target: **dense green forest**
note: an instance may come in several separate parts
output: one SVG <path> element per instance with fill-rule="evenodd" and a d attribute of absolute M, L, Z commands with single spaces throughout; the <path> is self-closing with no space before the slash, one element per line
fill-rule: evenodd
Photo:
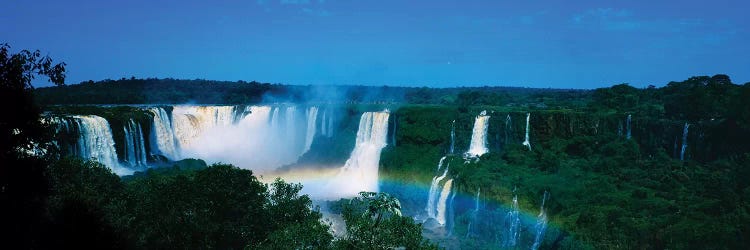
<path fill-rule="evenodd" d="M 395 113 L 399 127 L 396 136 L 397 146 L 383 150 L 381 173 L 404 182 L 428 183 L 435 174 L 435 167 L 440 157 L 447 154 L 450 141 L 451 120 L 456 120 L 456 148 L 467 148 L 474 116 L 485 109 L 491 117 L 488 138 L 491 151 L 478 161 L 466 163 L 460 155 L 448 155 L 451 167 L 451 174 L 459 181 L 453 182 L 464 194 L 474 194 L 480 187 L 484 198 L 510 204 L 513 194 L 519 194 L 521 205 L 526 211 L 539 211 L 542 193 L 549 191 L 552 198 L 546 203 L 551 219 L 565 232 L 550 232 L 552 239 L 543 243 L 543 248 L 581 249 L 742 249 L 750 239 L 750 139 L 749 115 L 750 111 L 750 84 L 735 85 L 724 74 L 711 77 L 693 77 L 681 82 L 670 82 L 665 87 L 638 89 L 623 84 L 594 90 L 584 107 L 571 110 L 556 110 L 483 105 L 453 106 L 404 106 Z M 502 215 L 486 211 L 478 216 L 484 221 L 481 232 L 498 232 Z M 401 198 L 404 204 L 422 204 L 425 198 L 395 186 L 384 190 Z M 467 240 L 462 245 L 474 248 L 495 248 L 498 242 L 490 235 L 481 235 Z M 456 235 L 470 234 L 466 226 L 472 219 L 469 207 L 458 213 Z M 689 123 L 693 132 L 688 134 L 685 160 L 680 160 L 678 139 L 682 141 L 683 125 Z M 531 150 L 521 144 L 524 137 L 524 119 L 527 112 L 531 114 Z M 632 116 L 632 139 L 626 135 L 625 127 L 628 115 Z"/>
<path fill-rule="evenodd" d="M 460 105 L 464 106 L 475 105 L 511 106 L 528 105 L 543 107 L 580 107 L 591 92 L 586 90 L 543 89 L 512 87 L 468 87 L 446 88 L 375 86 L 302 86 L 239 81 L 235 82 L 203 80 L 158 79 L 154 78 L 142 79 L 123 79 L 117 80 L 88 81 L 70 85 L 39 88 L 35 90 L 35 100 L 43 105 L 82 104 L 237 104 L 241 105 L 278 102 L 357 103 L 394 103 Z"/>

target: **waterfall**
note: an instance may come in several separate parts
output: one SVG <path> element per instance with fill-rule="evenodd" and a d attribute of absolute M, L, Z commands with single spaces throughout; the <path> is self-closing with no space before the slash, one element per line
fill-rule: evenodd
<path fill-rule="evenodd" d="M 321 135 L 328 137 L 332 137 L 333 135 L 333 115 L 330 107 L 325 109 L 324 108 L 323 114 L 321 118 L 321 125 L 320 129 L 321 131 Z"/>
<path fill-rule="evenodd" d="M 506 117 L 505 126 L 505 143 L 508 144 L 511 136 L 512 120 L 510 115 L 509 113 Z"/>
<path fill-rule="evenodd" d="M 318 108 L 316 107 L 309 107 L 307 111 L 307 126 L 305 146 L 303 152 L 307 152 L 311 147 L 314 138 L 316 134 L 317 128 L 316 130 L 317 120 Z"/>
<path fill-rule="evenodd" d="M 441 194 L 440 186 L 440 182 L 446 177 L 449 171 L 448 166 L 446 168 L 441 176 L 434 176 L 432 180 L 428 196 L 428 201 L 427 205 L 425 209 L 429 218 L 437 219 L 438 210 L 438 206 L 437 202 Z M 442 161 L 441 160 L 438 166 L 438 172 L 442 165 Z"/>
<path fill-rule="evenodd" d="M 441 192 L 440 191 L 440 196 L 437 202 L 437 213 L 436 218 L 437 222 L 441 225 L 445 225 L 447 217 L 446 213 L 446 209 L 448 201 L 449 196 L 451 193 L 451 191 L 453 179 L 448 179 L 445 183 Z"/>
<path fill-rule="evenodd" d="M 279 107 L 275 107 L 273 108 L 272 109 L 272 113 L 271 118 L 269 122 L 271 127 L 277 127 L 279 123 Z"/>
<path fill-rule="evenodd" d="M 480 115 L 476 116 L 471 139 L 469 151 L 465 155 L 466 158 L 472 157 L 473 158 L 478 157 L 488 152 L 487 143 L 487 132 L 488 128 L 489 116 L 486 115 L 486 111 L 481 111 Z"/>
<path fill-rule="evenodd" d="M 525 139 L 522 145 L 527 146 L 530 151 L 531 151 L 531 145 L 529 139 L 530 124 L 529 126 L 530 118 L 530 113 L 527 113 L 526 124 L 525 135 Z"/>
<path fill-rule="evenodd" d="M 345 164 L 331 182 L 331 188 L 337 192 L 346 196 L 357 196 L 360 191 L 367 191 L 378 192 L 378 172 L 381 150 L 387 145 L 388 121 L 390 113 L 387 110 L 382 112 L 366 112 L 361 115 L 354 149 Z"/>
<path fill-rule="evenodd" d="M 450 197 L 446 203 L 446 220 L 445 224 L 446 226 L 447 236 L 451 236 L 453 233 L 453 229 L 455 225 L 455 216 L 454 203 L 455 197 L 457 192 L 451 192 L 451 193 Z"/>
<path fill-rule="evenodd" d="M 680 154 L 680 160 L 683 161 L 685 160 L 685 154 L 688 144 L 687 146 L 687 142 L 689 125 L 687 122 L 684 125 L 682 138 L 682 142 Z"/>
<path fill-rule="evenodd" d="M 631 115 L 629 114 L 626 121 L 626 139 L 631 139 Z"/>
<path fill-rule="evenodd" d="M 514 196 L 513 198 L 511 210 L 507 213 L 505 221 L 506 228 L 504 231 L 504 235 L 502 245 L 504 247 L 515 247 L 518 242 L 519 238 L 519 231 L 521 223 L 519 213 L 519 208 L 517 196 Z"/>
<path fill-rule="evenodd" d="M 135 141 L 133 137 L 133 126 L 131 126 L 132 119 L 123 127 L 124 133 L 124 140 L 125 144 L 124 147 L 124 151 L 125 161 L 132 167 L 137 165 L 136 161 L 135 150 Z"/>
<path fill-rule="evenodd" d="M 479 211 L 480 201 L 479 199 L 480 195 L 481 188 L 478 188 L 477 191 L 475 198 L 475 207 L 474 211 L 477 212 Z"/>
<path fill-rule="evenodd" d="M 333 128 L 334 126 L 334 121 L 333 112 L 331 112 L 328 117 L 327 129 L 327 133 L 326 133 L 328 137 L 332 137 L 334 132 Z"/>
<path fill-rule="evenodd" d="M 233 124 L 235 112 L 234 111 L 235 106 L 175 106 L 172 112 L 172 124 L 174 134 L 181 149 L 191 148 L 193 141 L 207 130 L 219 126 L 229 126 Z"/>
<path fill-rule="evenodd" d="M 322 136 L 327 136 L 327 129 L 326 125 L 328 109 L 324 109 L 323 112 L 321 119 L 320 132 Z"/>
<path fill-rule="evenodd" d="M 450 139 L 451 137 L 449 153 L 452 154 L 454 154 L 455 144 L 455 120 L 453 120 L 451 128 Z"/>
<path fill-rule="evenodd" d="M 281 133 L 283 133 L 288 145 L 290 146 L 289 150 L 293 151 L 297 150 L 296 144 L 297 136 L 297 131 L 295 126 L 296 124 L 296 110 L 297 110 L 295 106 L 287 106 L 284 115 L 285 130 Z"/>
<path fill-rule="evenodd" d="M 533 246 L 532 244 L 531 250 L 537 250 L 540 246 L 543 240 L 545 231 L 546 231 L 548 219 L 546 213 L 544 206 L 546 201 L 549 197 L 549 192 L 546 191 L 544 192 L 539 214 L 537 217 L 537 222 L 534 228 L 535 232 L 535 236 Z"/>
<path fill-rule="evenodd" d="M 144 139 L 141 125 L 137 123 L 131 118 L 128 123 L 123 127 L 125 136 L 124 140 L 125 144 L 125 155 L 126 161 L 131 167 L 140 166 L 146 166 L 147 162 Z"/>
<path fill-rule="evenodd" d="M 171 160 L 178 160 L 179 157 L 176 140 L 175 139 L 171 121 L 168 115 L 164 109 L 160 107 L 148 109 L 154 115 L 151 132 L 151 141 L 150 139 L 152 154 L 161 155 Z"/>
<path fill-rule="evenodd" d="M 102 117 L 91 115 L 87 116 L 73 116 L 79 128 L 79 136 L 77 146 L 77 156 L 86 159 L 93 159 L 106 166 L 119 175 L 127 175 L 133 172 L 124 168 L 119 165 L 116 151 L 114 145 L 115 144 L 109 123 Z"/>
<path fill-rule="evenodd" d="M 467 232 L 466 237 L 468 238 L 470 235 L 472 231 L 472 224 L 476 224 L 479 215 L 480 203 L 480 196 L 481 188 L 478 188 L 477 191 L 475 198 L 475 206 L 473 211 L 472 212 L 471 217 L 472 217 L 467 226 Z"/>
<path fill-rule="evenodd" d="M 447 156 L 443 156 L 439 161 L 437 169 L 438 172 L 442 167 L 444 162 L 447 158 Z"/>

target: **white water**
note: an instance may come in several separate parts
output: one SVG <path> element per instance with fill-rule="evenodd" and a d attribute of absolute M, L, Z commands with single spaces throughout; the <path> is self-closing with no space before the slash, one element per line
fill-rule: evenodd
<path fill-rule="evenodd" d="M 284 119 L 285 129 L 279 132 L 286 136 L 282 137 L 286 140 L 286 145 L 289 146 L 288 150 L 293 152 L 298 150 L 298 145 L 296 142 L 298 141 L 296 125 L 296 118 L 297 110 L 295 106 L 287 106 L 284 115 Z"/>
<path fill-rule="evenodd" d="M 627 118 L 626 125 L 626 139 L 630 139 L 631 137 L 631 115 L 629 114 Z"/>
<path fill-rule="evenodd" d="M 522 145 L 527 146 L 530 151 L 531 149 L 531 145 L 529 139 L 530 124 L 529 126 L 530 118 L 530 113 L 527 113 L 526 124 L 525 135 L 525 139 Z"/>
<path fill-rule="evenodd" d="M 196 136 L 192 138 L 189 145 L 184 147 L 182 153 L 186 157 L 193 157 L 203 159 L 210 163 L 215 162 L 231 163 L 241 168 L 251 169 L 257 172 L 263 172 L 273 170 L 281 166 L 293 163 L 304 153 L 307 141 L 308 122 L 306 118 L 297 119 L 297 108 L 292 106 L 271 107 L 267 106 L 251 106 L 247 115 L 239 120 L 236 124 L 225 122 L 221 119 L 195 122 L 189 119 L 180 121 L 182 125 L 175 122 L 175 126 L 182 126 L 188 129 L 194 129 Z M 188 118 L 192 116 L 201 117 L 187 112 L 182 115 Z"/>
<path fill-rule="evenodd" d="M 487 133 L 489 118 L 490 117 L 486 115 L 486 111 L 482 111 L 475 119 L 469 150 L 466 152 L 465 157 L 470 158 L 468 157 L 474 158 L 478 157 L 488 152 L 487 143 Z"/>
<path fill-rule="evenodd" d="M 321 135 L 324 136 L 329 137 L 333 136 L 333 115 L 331 109 L 332 108 L 328 108 L 324 109 L 323 114 L 321 118 L 321 127 L 320 125 Z"/>
<path fill-rule="evenodd" d="M 428 201 L 427 205 L 425 209 L 429 218 L 437 219 L 438 211 L 438 204 L 437 206 L 438 199 L 441 195 L 440 182 L 447 176 L 449 169 L 447 166 L 446 168 L 441 176 L 437 176 L 433 177 L 428 195 Z M 442 164 L 442 159 L 438 167 L 438 172 Z"/>
<path fill-rule="evenodd" d="M 682 142 L 680 154 L 680 160 L 684 162 L 684 158 L 687 147 L 687 138 L 688 136 L 689 124 L 687 123 L 686 122 L 683 129 Z"/>
<path fill-rule="evenodd" d="M 546 230 L 548 221 L 546 213 L 544 206 L 546 201 L 549 197 L 549 193 L 545 190 L 543 197 L 539 215 L 537 217 L 537 222 L 534 228 L 535 232 L 535 238 L 531 248 L 533 250 L 539 249 L 544 237 L 544 234 Z"/>
<path fill-rule="evenodd" d="M 317 132 L 318 107 L 308 107 L 305 114 L 298 112 L 298 106 L 249 106 L 238 112 L 237 107 L 231 106 L 175 106 L 170 120 L 163 108 L 152 108 L 151 111 L 154 115 L 152 139 L 152 152 L 166 156 L 171 160 L 179 160 L 183 158 L 201 158 L 209 163 L 219 162 L 230 163 L 239 167 L 262 172 L 293 163 L 310 148 Z"/>
<path fill-rule="evenodd" d="M 451 135 L 450 133 L 451 138 L 450 145 L 449 153 L 452 154 L 454 153 L 455 145 L 455 120 L 453 120 L 451 130 Z"/>
<path fill-rule="evenodd" d="M 448 198 L 451 192 L 452 184 L 453 179 L 448 179 L 445 183 L 439 197 L 437 205 L 437 213 L 436 218 L 435 218 L 440 225 L 445 225 L 447 220 L 446 209 L 448 201 Z"/>
<path fill-rule="evenodd" d="M 174 133 L 178 141 L 180 148 L 184 150 L 192 148 L 193 142 L 207 130 L 217 127 L 223 127 L 231 125 L 234 119 L 234 106 L 174 106 L 172 113 L 172 118 Z"/>
<path fill-rule="evenodd" d="M 88 116 L 73 116 L 80 130 L 79 133 L 77 156 L 86 159 L 93 159 L 102 164 L 110 168 L 114 172 L 119 175 L 124 175 L 131 174 L 132 171 L 120 166 L 118 160 L 114 145 L 114 141 L 109 123 L 103 118 L 98 116 L 90 115 Z"/>
<path fill-rule="evenodd" d="M 504 238 L 502 244 L 503 247 L 515 247 L 518 242 L 519 238 L 519 232 L 521 221 L 520 223 L 519 208 L 517 196 L 514 196 L 511 210 L 507 213 L 505 222 L 507 227 L 504 233 Z"/>
<path fill-rule="evenodd" d="M 150 138 L 151 148 L 152 154 L 161 155 L 172 160 L 178 160 L 179 156 L 176 142 L 170 118 L 162 107 L 148 109 L 154 114 Z"/>
<path fill-rule="evenodd" d="M 125 138 L 124 137 L 125 147 L 125 157 L 127 162 L 129 166 L 133 167 L 138 166 L 146 166 L 147 162 L 144 139 L 141 125 L 135 122 L 131 118 L 128 123 L 123 127 Z"/>
<path fill-rule="evenodd" d="M 366 112 L 362 114 L 360 121 L 356 139 L 355 146 L 349 158 L 336 176 L 330 182 L 328 188 L 331 192 L 327 194 L 328 198 L 350 197 L 357 196 L 359 192 L 364 191 L 378 192 L 378 171 L 381 151 L 387 145 L 388 121 L 390 113 L 387 110 L 383 112 Z"/>
<path fill-rule="evenodd" d="M 317 128 L 316 130 L 317 120 L 318 108 L 316 107 L 309 107 L 307 111 L 307 125 L 305 145 L 303 152 L 307 152 L 311 147 L 314 138 L 316 134 Z"/>

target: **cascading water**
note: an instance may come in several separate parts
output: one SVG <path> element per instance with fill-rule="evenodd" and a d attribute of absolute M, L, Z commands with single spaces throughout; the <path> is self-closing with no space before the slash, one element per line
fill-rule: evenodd
<path fill-rule="evenodd" d="M 171 120 L 164 108 L 156 107 L 148 110 L 154 115 L 151 132 L 151 137 L 150 141 L 152 154 L 161 155 L 172 160 L 179 160 L 179 153 L 172 126 Z"/>
<path fill-rule="evenodd" d="M 175 106 L 172 112 L 172 121 L 173 131 L 181 149 L 186 149 L 191 147 L 194 140 L 207 130 L 216 127 L 233 125 L 234 117 L 234 106 Z"/>
<path fill-rule="evenodd" d="M 531 145 L 529 139 L 529 135 L 530 127 L 529 122 L 530 124 L 530 113 L 527 113 L 526 123 L 525 136 L 524 143 L 523 141 L 522 145 L 527 146 L 530 151 L 531 151 Z"/>
<path fill-rule="evenodd" d="M 454 154 L 455 146 L 455 120 L 452 121 L 451 132 L 450 137 L 451 137 L 449 153 L 452 154 Z"/>
<path fill-rule="evenodd" d="M 332 137 L 334 132 L 333 127 L 334 129 L 334 115 L 332 111 L 328 118 L 328 122 L 327 133 L 328 137 Z"/>
<path fill-rule="evenodd" d="M 535 235 L 534 242 L 532 245 L 531 250 L 539 249 L 540 245 L 543 240 L 547 225 L 548 220 L 544 206 L 547 199 L 549 199 L 549 192 L 546 191 L 544 192 L 539 214 L 537 217 L 537 222 L 534 228 Z"/>
<path fill-rule="evenodd" d="M 455 217 L 454 203 L 455 197 L 457 192 L 451 192 L 451 193 L 450 197 L 446 203 L 446 217 L 445 215 L 446 220 L 445 224 L 447 233 L 447 236 L 451 236 L 453 233 L 453 229 L 455 225 L 454 221 Z"/>
<path fill-rule="evenodd" d="M 296 145 L 297 137 L 297 131 L 295 126 L 296 124 L 296 112 L 297 110 L 295 106 L 287 106 L 284 114 L 284 118 L 285 130 L 281 133 L 284 133 L 287 145 L 293 146 L 289 149 L 292 151 L 296 151 L 297 149 Z"/>
<path fill-rule="evenodd" d="M 272 108 L 272 114 L 269 122 L 271 127 L 277 127 L 279 124 L 279 112 L 280 108 L 279 107 L 276 107 Z"/>
<path fill-rule="evenodd" d="M 436 210 L 437 214 L 435 218 L 440 225 L 445 225 L 447 220 L 447 215 L 446 213 L 450 195 L 451 194 L 452 186 L 453 179 L 448 179 L 443 186 L 441 193 L 440 191 L 440 196 L 437 202 L 437 206 Z"/>
<path fill-rule="evenodd" d="M 680 160 L 683 161 L 685 160 L 685 154 L 688 144 L 687 146 L 688 130 L 690 125 L 687 123 L 684 124 L 682 139 L 682 142 L 680 154 Z"/>
<path fill-rule="evenodd" d="M 307 111 L 307 126 L 305 146 L 303 152 L 307 152 L 311 147 L 314 138 L 316 134 L 317 129 L 316 127 L 317 123 L 318 109 L 317 107 L 309 107 Z"/>
<path fill-rule="evenodd" d="M 103 118 L 98 116 L 91 115 L 87 116 L 72 116 L 79 128 L 79 136 L 77 146 L 77 156 L 86 159 L 93 159 L 108 167 L 114 172 L 119 175 L 124 175 L 131 174 L 133 171 L 121 167 L 118 162 L 117 154 L 114 145 L 115 144 L 109 123 Z"/>
<path fill-rule="evenodd" d="M 125 136 L 124 140 L 125 144 L 125 155 L 126 161 L 130 167 L 140 166 L 147 166 L 147 159 L 143 134 L 141 125 L 130 118 L 128 123 L 123 127 Z"/>
<path fill-rule="evenodd" d="M 330 188 L 341 195 L 348 196 L 357 196 L 360 191 L 369 191 L 376 192 L 379 190 L 378 185 L 378 171 L 381 151 L 387 144 L 389 110 L 381 112 L 367 112 L 363 113 L 360 120 L 354 149 L 345 164 L 340 170 L 337 176 L 334 177 L 330 184 Z"/>
<path fill-rule="evenodd" d="M 473 229 L 471 225 L 476 223 L 479 215 L 480 203 L 480 196 L 481 188 L 478 188 L 477 191 L 475 198 L 475 206 L 473 211 L 472 212 L 471 217 L 472 217 L 467 226 L 467 232 L 466 237 L 468 238 L 472 232 Z"/>
<path fill-rule="evenodd" d="M 482 111 L 475 119 L 469 150 L 465 153 L 465 158 L 477 158 L 482 155 L 488 152 L 487 143 L 487 132 L 488 128 L 489 116 L 486 115 L 486 111 Z"/>
<path fill-rule="evenodd" d="M 629 114 L 626 121 L 626 139 L 631 139 L 631 115 Z"/>
<path fill-rule="evenodd" d="M 519 238 L 519 231 L 521 223 L 519 213 L 519 208 L 517 196 L 514 196 L 513 198 L 511 210 L 507 214 L 505 219 L 505 223 L 506 227 L 504 231 L 503 239 L 502 243 L 502 247 L 514 247 L 517 245 Z"/>
<path fill-rule="evenodd" d="M 438 213 L 438 198 L 440 197 L 442 189 L 440 188 L 441 182 L 447 175 L 449 171 L 449 167 L 446 167 L 442 175 L 438 176 L 437 175 L 433 177 L 428 195 L 428 201 L 427 205 L 425 209 L 429 218 L 437 219 Z M 444 157 L 442 158 L 438 166 L 438 172 L 441 169 L 443 162 Z"/>
<path fill-rule="evenodd" d="M 505 126 L 505 142 L 506 144 L 510 143 L 511 131 L 512 119 L 509 113 L 506 117 Z"/>
<path fill-rule="evenodd" d="M 324 108 L 323 114 L 321 118 L 321 124 L 320 128 L 322 136 L 331 137 L 333 136 L 333 115 L 330 107 L 325 109 Z"/>

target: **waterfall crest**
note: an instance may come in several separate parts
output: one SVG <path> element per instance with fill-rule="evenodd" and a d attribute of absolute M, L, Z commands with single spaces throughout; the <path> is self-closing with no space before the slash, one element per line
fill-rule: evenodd
<path fill-rule="evenodd" d="M 465 153 L 465 158 L 476 158 L 481 156 L 489 151 L 487 147 L 487 133 L 489 120 L 489 116 L 486 115 L 486 111 L 482 111 L 475 119 L 469 150 Z"/>
<path fill-rule="evenodd" d="M 529 140 L 530 122 L 530 113 L 527 113 L 526 123 L 525 136 L 524 142 L 521 144 L 528 147 L 529 151 L 531 151 L 531 145 Z"/>
<path fill-rule="evenodd" d="M 131 118 L 128 123 L 123 127 L 125 136 L 124 140 L 125 144 L 125 159 L 129 166 L 133 167 L 140 166 L 147 166 L 147 159 L 145 147 L 145 143 L 141 125 L 137 123 Z"/>
<path fill-rule="evenodd" d="M 151 132 L 151 154 L 160 155 L 172 160 L 177 160 L 179 157 L 177 145 L 172 128 L 171 120 L 164 108 L 156 107 L 148 110 L 154 115 Z"/>
<path fill-rule="evenodd" d="M 131 174 L 133 171 L 120 166 L 114 144 L 115 144 L 109 123 L 102 117 L 92 115 L 82 116 L 77 115 L 72 117 L 77 125 L 79 135 L 77 145 L 76 156 L 86 159 L 92 159 L 108 167 L 118 175 L 124 175 Z"/>
<path fill-rule="evenodd" d="M 331 186 L 336 192 L 345 196 L 357 196 L 360 191 L 369 191 L 376 192 L 379 190 L 378 185 L 378 173 L 381 151 L 387 144 L 389 110 L 381 112 L 366 112 L 362 114 L 360 120 L 356 138 L 355 146 L 348 160 L 331 182 Z"/>

